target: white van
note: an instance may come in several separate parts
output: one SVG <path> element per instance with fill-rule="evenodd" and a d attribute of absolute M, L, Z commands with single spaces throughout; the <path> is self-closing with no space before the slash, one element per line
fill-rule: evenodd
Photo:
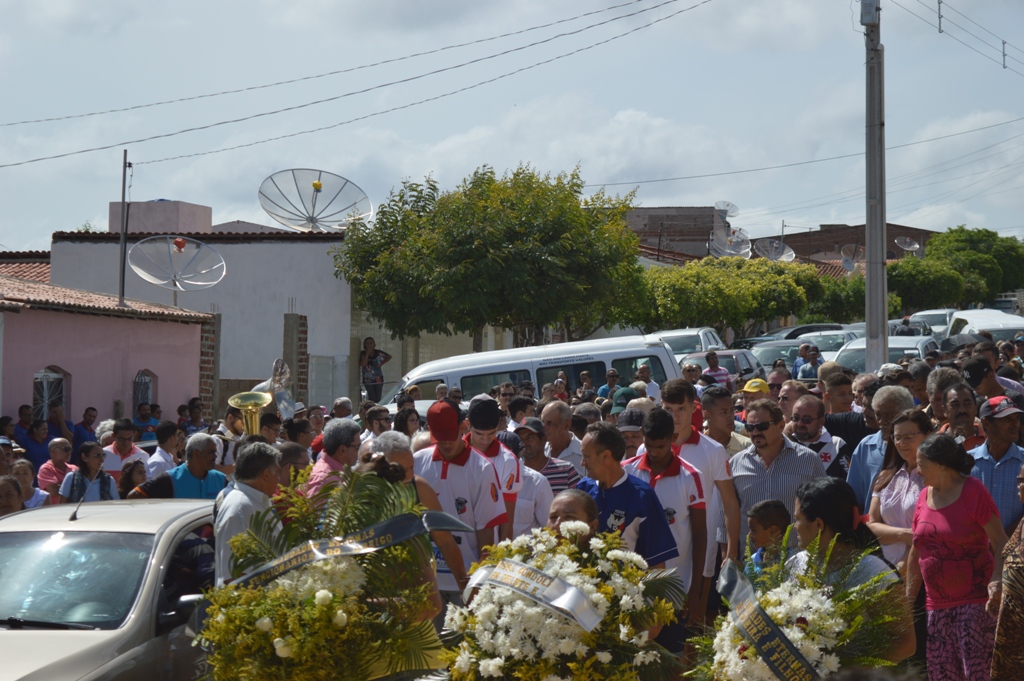
<path fill-rule="evenodd" d="M 996 343 L 1006 340 L 1013 341 L 1017 333 L 1024 332 L 1024 318 L 1019 316 L 992 309 L 976 309 L 956 312 L 952 317 L 949 324 L 947 337 L 959 334 L 976 334 L 980 331 L 986 330 L 992 333 L 993 338 Z"/>
<path fill-rule="evenodd" d="M 682 377 L 669 345 L 654 336 L 637 335 L 467 354 L 423 363 L 407 373 L 381 400 L 381 405 L 393 402 L 400 391 L 413 384 L 418 385 L 424 398 L 432 400 L 437 384 L 460 387 L 466 400 L 477 394 L 489 392 L 492 387 L 508 381 L 518 386 L 525 381 L 534 382 L 538 399 L 543 385 L 554 381 L 559 371 L 564 371 L 568 379 L 570 393 L 579 387 L 579 374 L 585 370 L 590 372 L 595 390 L 604 384 L 608 368 L 615 368 L 620 376 L 619 385 L 628 385 L 637 369 L 644 363 L 650 366 L 653 380 L 660 385 L 668 379 Z"/>

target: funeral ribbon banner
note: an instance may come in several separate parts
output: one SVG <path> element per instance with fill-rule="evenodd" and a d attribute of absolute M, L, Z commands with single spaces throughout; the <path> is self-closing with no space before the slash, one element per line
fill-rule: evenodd
<path fill-rule="evenodd" d="M 820 678 L 811 665 L 758 603 L 752 584 L 735 561 L 728 560 L 722 569 L 717 587 L 719 592 L 728 602 L 731 610 L 730 614 L 740 632 L 750 641 L 760 658 L 780 681 L 815 681 Z"/>
<path fill-rule="evenodd" d="M 494 566 L 482 567 L 475 572 L 463 594 L 464 600 L 468 601 L 473 589 L 483 583 L 501 586 L 507 588 L 573 620 L 589 633 L 601 623 L 601 617 L 583 591 L 560 578 L 554 577 L 523 563 L 505 558 Z"/>

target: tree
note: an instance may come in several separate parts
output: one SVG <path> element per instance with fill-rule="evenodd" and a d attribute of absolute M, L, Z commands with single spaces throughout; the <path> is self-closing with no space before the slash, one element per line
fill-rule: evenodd
<path fill-rule="evenodd" d="M 801 321 L 805 323 L 820 322 L 850 323 L 863 319 L 865 315 L 866 285 L 864 276 L 861 272 L 837 279 L 826 277 L 821 278 L 822 294 L 816 297 L 809 296 L 807 314 Z M 902 302 L 897 294 L 891 291 L 888 295 L 888 315 L 891 319 L 901 314 Z"/>
<path fill-rule="evenodd" d="M 990 293 L 989 301 L 999 292 L 1024 288 L 1024 245 L 1017 238 L 1000 236 L 996 232 L 984 229 L 970 229 L 962 224 L 943 233 L 934 235 L 928 240 L 925 260 L 936 259 L 945 259 L 955 262 L 955 256 L 967 253 L 983 254 L 993 258 L 1001 272 L 997 290 Z M 990 288 L 994 282 L 994 277 L 983 274 Z M 967 270 L 958 270 L 962 273 Z"/>
<path fill-rule="evenodd" d="M 952 269 L 947 262 L 931 259 L 920 259 L 916 257 L 905 257 L 887 266 L 888 284 L 889 290 L 897 294 L 901 299 L 905 310 L 915 310 L 954 305 L 961 300 L 964 293 L 964 277 L 958 272 Z"/>
<path fill-rule="evenodd" d="M 984 303 L 994 300 L 1004 289 L 1003 280 L 1004 274 L 1002 269 L 994 257 L 986 253 L 971 251 L 961 251 L 952 253 L 931 256 L 930 260 L 944 265 L 961 274 L 965 279 L 969 276 L 975 277 L 983 283 L 979 288 L 976 283 L 972 282 L 972 286 L 966 287 L 960 302 L 964 306 L 974 303 Z"/>
<path fill-rule="evenodd" d="M 642 278 L 637 237 L 624 224 L 633 196 L 609 197 L 603 191 L 583 199 L 584 183 L 577 168 L 570 173 L 541 175 L 524 165 L 500 178 L 486 165 L 464 180 L 454 191 L 441 193 L 430 177 L 422 184 L 406 182 L 381 206 L 374 224 L 356 223 L 348 229 L 344 246 L 335 253 L 336 274 L 349 280 L 357 304 L 386 325 L 395 337 L 417 336 L 424 332 L 448 334 L 472 332 L 477 347 L 485 324 L 516 331 L 517 344 L 537 342 L 546 327 L 562 326 L 571 337 L 587 335 L 600 324 L 633 324 L 631 306 L 621 304 L 621 297 L 630 295 L 627 285 Z"/>

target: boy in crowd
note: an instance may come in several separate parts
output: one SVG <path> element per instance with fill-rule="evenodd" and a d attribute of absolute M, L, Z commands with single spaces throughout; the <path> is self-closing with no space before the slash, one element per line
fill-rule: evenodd
<path fill-rule="evenodd" d="M 756 574 L 760 574 L 764 568 L 780 562 L 785 559 L 782 543 L 785 533 L 791 522 L 790 514 L 783 503 L 777 500 L 766 500 L 753 505 L 747 513 L 750 547 L 754 552 L 751 559 Z"/>

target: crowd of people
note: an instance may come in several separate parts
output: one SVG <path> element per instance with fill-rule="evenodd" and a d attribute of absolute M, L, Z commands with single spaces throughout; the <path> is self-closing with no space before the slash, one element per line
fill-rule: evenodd
<path fill-rule="evenodd" d="M 781 559 L 802 570 L 812 546 L 829 553 L 830 570 L 859 560 L 848 579 L 862 581 L 886 573 L 906 599 L 907 633 L 885 655 L 895 661 L 914 656 L 934 679 L 1015 679 L 1024 655 L 1024 543 L 1020 521 L 1024 513 L 1024 386 L 1020 385 L 1024 338 L 1014 344 L 980 342 L 949 353 L 884 365 L 875 373 L 857 374 L 833 362 L 807 357 L 802 380 L 778 364 L 762 379 L 738 382 L 708 353 L 708 369 L 685 364 L 682 378 L 655 383 L 646 364 L 626 384 L 613 368 L 599 387 L 588 372 L 571 391 L 565 374 L 543 387 L 506 382 L 465 402 L 459 387 L 438 385 L 423 416 L 415 402 L 428 399 L 416 385 L 399 394 L 396 414 L 368 399 L 357 405 L 341 397 L 329 409 L 313 406 L 285 422 L 275 413 L 262 414 L 259 433 L 245 435 L 239 410 L 229 408 L 215 425 L 205 423 L 198 400 L 179 409 L 177 421 L 161 420 L 159 405 L 139 405 L 136 418 L 96 423 L 96 409 L 87 409 L 77 426 L 65 420 L 59 405 L 51 405 L 48 421 L 33 420 L 31 406 L 19 409 L 18 420 L 0 418 L 0 514 L 47 504 L 129 498 L 216 498 L 217 579 L 230 580 L 231 551 L 226 540 L 247 528 L 251 514 L 273 507 L 274 493 L 308 470 L 304 493 L 313 496 L 344 482 L 347 471 L 359 467 L 414 486 L 422 504 L 462 519 L 474 532 L 433 532 L 438 590 L 444 603 L 460 604 L 471 565 L 494 543 L 569 519 L 584 520 L 599 532 L 615 531 L 653 567 L 675 567 L 687 587 L 688 600 L 677 625 L 663 628 L 657 640 L 673 652 L 683 653 L 686 640 L 723 607 L 713 585 L 724 559 L 751 560 L 756 569 Z M 139 445 L 155 441 L 151 455 Z"/>

